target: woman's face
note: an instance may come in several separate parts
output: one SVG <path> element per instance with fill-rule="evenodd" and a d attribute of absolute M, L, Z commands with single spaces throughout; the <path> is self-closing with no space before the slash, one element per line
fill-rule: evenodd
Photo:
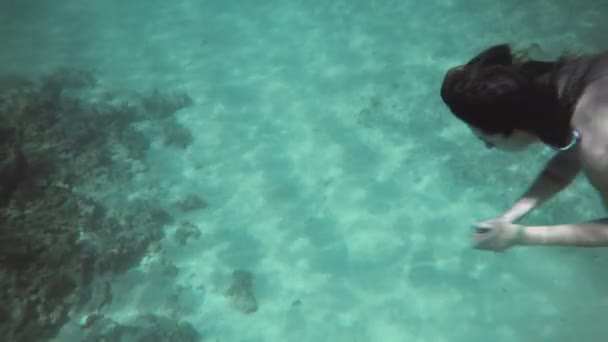
<path fill-rule="evenodd" d="M 502 151 L 514 152 L 523 150 L 531 144 L 538 142 L 538 138 L 526 132 L 519 130 L 515 130 L 508 136 L 499 133 L 495 134 L 488 134 L 475 127 L 470 126 L 472 133 L 479 139 L 484 142 L 488 149 L 495 148 Z"/>

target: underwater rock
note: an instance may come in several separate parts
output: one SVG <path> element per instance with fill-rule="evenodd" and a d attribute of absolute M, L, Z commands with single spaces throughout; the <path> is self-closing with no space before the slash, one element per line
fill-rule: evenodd
<path fill-rule="evenodd" d="M 165 119 L 171 117 L 179 110 L 188 107 L 193 104 L 193 100 L 188 94 L 180 92 L 168 93 L 161 92 L 156 89 L 142 96 L 141 101 L 141 105 L 146 112 L 149 119 L 154 120 Z"/>
<path fill-rule="evenodd" d="M 172 146 L 184 149 L 190 145 L 194 141 L 194 137 L 189 129 L 175 120 L 171 120 L 164 125 L 163 124 L 162 135 L 163 142 L 165 146 Z"/>
<path fill-rule="evenodd" d="M 185 221 L 180 223 L 180 227 L 176 231 L 174 237 L 175 241 L 181 246 L 183 246 L 187 243 L 189 239 L 197 239 L 200 237 L 201 233 L 198 227 L 190 222 Z"/>
<path fill-rule="evenodd" d="M 253 276 L 250 271 L 238 269 L 233 271 L 231 284 L 226 292 L 226 296 L 230 298 L 232 307 L 237 310 L 243 313 L 248 314 L 256 312 L 258 308 L 257 301 L 253 289 Z"/>
<path fill-rule="evenodd" d="M 206 201 L 199 196 L 194 194 L 189 194 L 182 198 L 174 204 L 180 210 L 185 212 L 202 209 L 205 209 L 208 205 Z"/>

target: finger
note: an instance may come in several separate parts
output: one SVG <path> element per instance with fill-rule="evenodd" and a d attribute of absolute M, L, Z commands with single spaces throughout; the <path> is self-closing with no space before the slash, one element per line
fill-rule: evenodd
<path fill-rule="evenodd" d="M 476 246 L 476 247 L 484 243 L 487 239 L 485 235 L 486 234 L 474 233 L 471 237 L 473 241 L 473 242 Z"/>
<path fill-rule="evenodd" d="M 474 227 L 480 228 L 484 228 L 488 229 L 492 228 L 491 222 L 487 221 L 483 221 L 485 222 L 478 222 L 474 224 Z"/>
<path fill-rule="evenodd" d="M 474 249 L 483 250 L 487 250 L 489 249 L 487 244 L 486 244 L 482 241 L 476 240 L 475 242 L 474 240 L 473 247 Z"/>
<path fill-rule="evenodd" d="M 483 233 L 476 233 L 472 234 L 473 244 L 474 242 L 474 248 L 479 249 L 487 250 L 488 249 L 492 249 L 490 248 L 492 237 L 492 235 L 487 232 Z"/>

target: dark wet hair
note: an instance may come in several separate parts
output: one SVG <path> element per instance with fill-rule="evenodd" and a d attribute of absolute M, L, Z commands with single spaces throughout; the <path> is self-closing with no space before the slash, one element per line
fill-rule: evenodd
<path fill-rule="evenodd" d="M 507 136 L 517 129 L 533 134 L 546 144 L 556 147 L 566 146 L 571 138 L 570 118 L 571 114 L 559 101 L 557 82 L 557 74 L 561 61 L 551 62 L 539 61 L 530 59 L 524 54 L 513 53 L 508 43 L 490 47 L 476 56 L 464 65 L 447 72 L 441 87 L 441 97 L 453 114 L 468 124 L 488 134 L 500 133 Z"/>

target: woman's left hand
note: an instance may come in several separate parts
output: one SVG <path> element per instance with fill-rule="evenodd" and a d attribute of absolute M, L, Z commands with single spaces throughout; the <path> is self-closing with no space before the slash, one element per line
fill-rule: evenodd
<path fill-rule="evenodd" d="M 472 236 L 475 248 L 483 250 L 490 250 L 498 252 L 504 251 L 516 244 L 518 236 L 518 230 L 524 228 L 520 225 L 514 224 L 505 220 L 499 219 L 493 219 L 477 223 L 474 226 L 475 231 Z"/>

